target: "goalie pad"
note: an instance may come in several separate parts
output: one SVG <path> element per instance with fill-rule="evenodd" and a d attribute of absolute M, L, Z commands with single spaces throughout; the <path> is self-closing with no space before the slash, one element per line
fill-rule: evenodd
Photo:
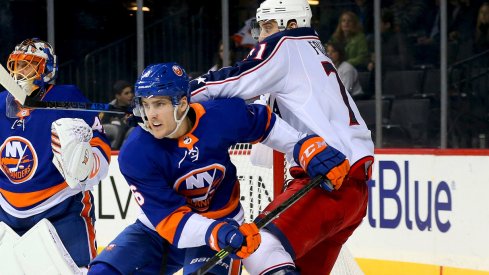
<path fill-rule="evenodd" d="M 29 275 L 46 274 L 74 274 L 79 275 L 83 274 L 71 257 L 62 243 L 53 225 L 47 219 L 43 219 L 21 237 L 14 246 L 14 253 L 23 271 L 23 274 Z"/>
<path fill-rule="evenodd" d="M 0 258 L 2 262 L 0 269 L 0 275 L 22 275 L 23 272 L 19 263 L 18 263 L 14 253 L 12 253 L 15 243 L 17 243 L 20 238 L 10 227 L 3 222 L 0 222 Z"/>
<path fill-rule="evenodd" d="M 71 188 L 76 188 L 81 184 L 88 179 L 92 171 L 94 163 L 94 158 L 90 141 L 93 135 L 91 127 L 86 122 L 81 119 L 73 118 L 62 118 L 53 122 L 51 126 L 52 139 L 53 163 Z"/>

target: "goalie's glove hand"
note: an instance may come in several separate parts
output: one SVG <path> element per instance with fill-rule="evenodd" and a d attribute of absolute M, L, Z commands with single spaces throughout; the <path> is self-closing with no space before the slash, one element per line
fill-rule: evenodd
<path fill-rule="evenodd" d="M 83 182 L 87 180 L 92 172 L 94 162 L 94 158 L 90 141 L 93 135 L 91 127 L 82 119 L 74 118 L 62 118 L 53 122 L 51 126 L 51 142 L 52 150 L 54 155 L 53 159 L 53 163 L 71 188 L 76 188 L 81 184 L 83 188 Z"/>
<path fill-rule="evenodd" d="M 235 220 L 229 219 L 225 221 L 214 221 L 209 227 L 206 233 L 206 242 L 209 247 L 216 251 L 219 251 L 229 245 L 235 249 L 233 254 L 229 255 L 233 258 L 243 259 L 249 257 L 253 252 L 257 250 L 261 242 L 261 236 L 255 223 L 245 223 L 240 226 Z"/>
<path fill-rule="evenodd" d="M 323 175 L 330 180 L 332 186 L 326 182 L 321 183 L 321 187 L 329 191 L 336 190 L 340 188 L 350 169 L 350 165 L 348 160 L 345 155 L 325 142 L 324 139 L 316 135 L 308 135 L 297 143 L 294 148 L 293 155 L 295 161 L 300 164 L 302 168 L 306 171 L 311 178 L 319 175 Z"/>

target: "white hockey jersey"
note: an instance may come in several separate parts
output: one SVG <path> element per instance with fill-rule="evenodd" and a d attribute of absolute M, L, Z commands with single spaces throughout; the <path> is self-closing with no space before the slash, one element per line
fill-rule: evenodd
<path fill-rule="evenodd" d="M 278 111 L 282 118 L 300 132 L 317 134 L 324 138 L 326 142 L 346 155 L 353 167 L 365 164 L 367 170 L 373 161 L 374 147 L 371 135 L 353 100 L 345 89 L 331 60 L 326 54 L 324 48 L 315 31 L 310 28 L 299 28 L 279 32 L 268 37 L 256 46 L 249 54 L 247 58 L 231 67 L 226 67 L 214 72 L 210 72 L 191 81 L 191 101 L 203 101 L 220 97 L 240 97 L 246 99 L 250 99 L 269 92 L 271 101 L 278 107 Z"/>

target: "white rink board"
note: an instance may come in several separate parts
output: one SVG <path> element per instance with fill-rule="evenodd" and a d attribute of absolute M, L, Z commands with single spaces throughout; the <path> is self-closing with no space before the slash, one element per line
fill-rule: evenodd
<path fill-rule="evenodd" d="M 354 257 L 411 262 L 478 270 L 489 271 L 489 156 L 444 156 L 422 155 L 376 155 L 373 178 L 369 185 L 369 189 L 371 198 L 367 215 L 362 224 L 347 243 Z M 418 195 L 415 194 L 416 181 L 418 185 Z M 416 212 L 419 220 L 424 221 L 420 223 L 416 221 Z M 431 210 L 431 219 L 426 218 Z"/>
<path fill-rule="evenodd" d="M 371 198 L 368 213 L 361 226 L 349 240 L 348 246 L 355 258 L 364 258 L 411 262 L 489 271 L 489 156 L 449 156 L 377 154 L 369 190 Z M 121 231 L 136 220 L 139 209 L 118 169 L 117 156 L 112 156 L 109 175 L 94 191 L 97 221 L 96 225 L 98 246 L 103 248 Z M 427 222 L 429 183 L 431 181 L 431 190 L 430 201 L 431 217 Z M 418 196 L 415 195 L 415 181 L 418 181 Z M 406 177 L 408 182 L 408 197 L 406 200 Z M 416 213 L 422 222 L 418 225 L 416 221 Z"/>
<path fill-rule="evenodd" d="M 99 185 L 94 187 L 93 193 L 95 200 L 95 205 L 96 221 L 95 225 L 98 247 L 106 247 L 125 227 L 135 222 L 140 209 L 134 198 L 130 192 L 128 185 L 119 170 L 117 155 L 112 155 L 108 176 Z"/>

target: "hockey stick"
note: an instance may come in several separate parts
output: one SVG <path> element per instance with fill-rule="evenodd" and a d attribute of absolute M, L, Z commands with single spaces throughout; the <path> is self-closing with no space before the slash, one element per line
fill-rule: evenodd
<path fill-rule="evenodd" d="M 264 227 L 277 217 L 297 201 L 304 196 L 311 190 L 315 187 L 320 185 L 321 182 L 325 181 L 329 184 L 331 184 L 330 181 L 323 176 L 319 175 L 314 178 L 306 185 L 286 200 L 279 205 L 273 210 L 264 216 L 263 218 L 256 222 L 256 226 L 260 229 Z M 204 274 L 218 264 L 225 258 L 233 252 L 233 246 L 227 246 L 216 254 L 211 258 L 195 272 L 191 275 L 200 275 Z"/>
<path fill-rule="evenodd" d="M 10 75 L 4 67 L 0 63 L 0 84 L 10 93 L 11 93 L 18 102 L 23 105 L 25 103 L 26 95 L 26 94 L 15 81 Z"/>
<path fill-rule="evenodd" d="M 99 112 L 119 114 L 131 114 L 131 112 L 120 111 L 116 110 L 110 110 L 111 106 L 108 104 L 102 103 L 80 102 L 67 102 L 55 101 L 49 102 L 33 100 L 27 96 L 25 102 L 23 105 L 23 107 L 35 109 L 48 109 L 65 110 L 69 110 L 74 111 L 72 110 L 86 111 Z"/>
<path fill-rule="evenodd" d="M 23 107 L 35 109 L 46 109 L 69 110 L 91 111 L 96 112 L 101 112 L 119 114 L 130 114 L 130 112 L 127 112 L 115 110 L 110 110 L 110 105 L 103 103 L 77 102 L 64 102 L 60 101 L 50 102 L 38 101 L 28 97 L 26 94 L 10 75 L 4 67 L 0 63 L 0 83 Z"/>

